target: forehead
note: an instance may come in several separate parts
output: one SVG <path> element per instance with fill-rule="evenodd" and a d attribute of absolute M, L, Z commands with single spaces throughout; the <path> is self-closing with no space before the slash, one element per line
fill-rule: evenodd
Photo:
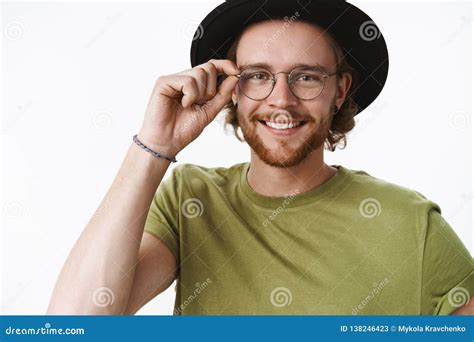
<path fill-rule="evenodd" d="M 297 21 L 291 22 L 281 19 L 275 19 L 254 24 L 248 27 L 243 33 L 240 39 L 237 50 L 237 65 L 243 65 L 265 63 L 271 66 L 272 71 L 276 71 L 285 69 L 294 65 L 303 64 L 317 64 L 328 69 L 335 67 L 337 60 L 334 49 L 329 39 L 322 29 L 310 23 L 303 21 Z"/>

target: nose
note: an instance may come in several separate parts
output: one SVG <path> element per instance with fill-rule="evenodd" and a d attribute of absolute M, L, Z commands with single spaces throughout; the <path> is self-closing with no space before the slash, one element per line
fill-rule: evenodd
<path fill-rule="evenodd" d="M 280 108 L 284 108 L 297 105 L 298 100 L 294 95 L 291 90 L 288 83 L 288 73 L 279 73 L 275 75 L 276 82 L 273 89 L 271 93 L 267 98 L 266 101 L 268 105 Z"/>

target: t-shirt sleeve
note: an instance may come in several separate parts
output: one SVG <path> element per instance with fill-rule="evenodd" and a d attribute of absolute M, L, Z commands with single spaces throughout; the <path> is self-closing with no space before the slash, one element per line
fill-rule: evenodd
<path fill-rule="evenodd" d="M 423 261 L 421 299 L 421 315 L 448 315 L 460 307 L 467 303 L 474 293 L 474 263 L 471 255 L 457 235 L 448 223 L 444 220 L 438 207 L 429 209 L 428 215 L 425 242 L 423 256 Z"/>
<path fill-rule="evenodd" d="M 178 220 L 179 216 L 179 185 L 180 179 L 178 166 L 172 170 L 171 176 L 160 183 L 154 196 L 149 209 L 145 223 L 144 231 L 148 232 L 162 240 L 174 255 L 179 265 L 179 224 Z"/>

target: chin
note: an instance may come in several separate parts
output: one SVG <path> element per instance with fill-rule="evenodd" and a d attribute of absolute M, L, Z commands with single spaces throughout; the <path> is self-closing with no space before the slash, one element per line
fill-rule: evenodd
<path fill-rule="evenodd" d="M 271 149 L 267 148 L 259 149 L 253 149 L 259 158 L 266 164 L 274 167 L 287 168 L 293 167 L 298 165 L 308 158 L 313 151 L 302 145 L 297 148 L 287 148 L 279 147 Z"/>
<path fill-rule="evenodd" d="M 327 135 L 321 134 L 322 130 L 310 127 L 308 131 L 313 132 L 306 137 L 298 137 L 286 138 L 274 137 L 263 134 L 249 124 L 241 125 L 244 138 L 257 156 L 266 164 L 274 167 L 285 168 L 295 167 L 305 161 L 313 152 L 322 146 Z"/>

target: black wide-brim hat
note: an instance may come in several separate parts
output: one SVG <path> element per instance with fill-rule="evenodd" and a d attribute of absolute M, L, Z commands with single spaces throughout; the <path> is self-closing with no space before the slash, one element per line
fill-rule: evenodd
<path fill-rule="evenodd" d="M 205 63 L 212 59 L 225 59 L 226 54 L 237 36 L 251 23 L 271 18 L 290 18 L 297 13 L 297 20 L 301 19 L 313 22 L 329 32 L 341 47 L 349 64 L 357 71 L 359 85 L 349 94 L 359 106 L 359 113 L 373 102 L 381 92 L 387 78 L 389 61 L 387 48 L 383 35 L 372 19 L 357 7 L 342 0 L 227 0 L 209 13 L 197 28 L 191 46 L 191 63 L 192 67 Z"/>

